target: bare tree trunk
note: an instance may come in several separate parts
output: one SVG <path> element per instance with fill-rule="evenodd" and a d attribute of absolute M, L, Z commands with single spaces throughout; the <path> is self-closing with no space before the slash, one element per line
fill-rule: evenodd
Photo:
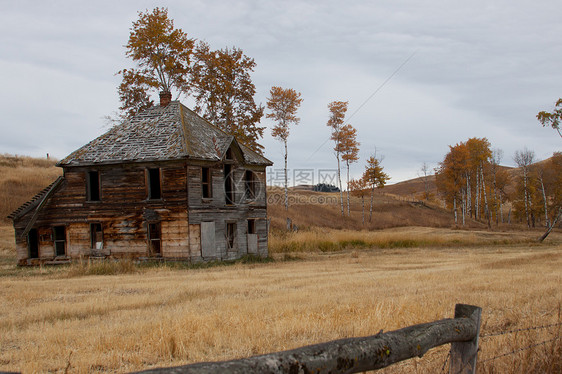
<path fill-rule="evenodd" d="M 360 196 L 362 197 L 362 223 L 364 226 L 365 222 L 365 210 L 364 195 Z"/>
<path fill-rule="evenodd" d="M 496 173 L 495 169 L 494 167 L 493 175 L 493 179 L 494 199 L 494 205 L 495 215 L 496 225 L 500 224 L 499 223 L 498 208 L 498 201 L 497 196 L 498 196 L 497 192 Z"/>
<path fill-rule="evenodd" d="M 501 191 L 499 195 L 500 197 L 500 217 L 502 225 L 504 223 L 503 210 L 503 203 L 501 193 Z"/>
<path fill-rule="evenodd" d="M 347 172 L 347 189 L 346 187 L 347 195 L 347 209 L 348 217 L 350 217 L 350 201 L 349 182 L 349 161 L 346 160 Z"/>
<path fill-rule="evenodd" d="M 540 176 L 539 179 L 541 186 L 542 193 L 544 205 L 545 217 L 545 226 L 547 229 L 550 225 L 549 224 L 548 212 L 546 194 L 542 176 Z"/>
<path fill-rule="evenodd" d="M 467 214 L 470 218 L 472 215 L 472 207 L 470 181 L 470 177 L 467 171 L 466 180 L 467 185 L 466 190 L 466 200 L 467 210 Z"/>
<path fill-rule="evenodd" d="M 369 221 L 370 223 L 372 219 L 373 205 L 374 195 L 374 191 L 375 187 L 373 183 L 371 193 L 370 209 L 369 216 Z"/>
<path fill-rule="evenodd" d="M 561 217 L 562 213 L 562 207 L 559 207 L 558 212 L 556 216 L 551 225 L 550 224 L 546 232 L 540 237 L 538 241 L 541 242 L 545 240 L 555 226 L 559 218 Z"/>
<path fill-rule="evenodd" d="M 337 157 L 338 167 L 338 171 L 337 176 L 338 174 L 338 180 L 340 192 L 340 198 L 341 212 L 342 218 L 344 215 L 343 195 L 343 193 L 341 179 L 341 172 L 340 161 L 339 152 L 336 153 Z"/>
<path fill-rule="evenodd" d="M 466 214 L 466 191 L 462 191 L 461 194 L 461 200 L 462 198 L 461 204 L 462 222 L 463 227 Z"/>
<path fill-rule="evenodd" d="M 480 167 L 478 165 L 476 168 L 476 183 L 475 204 L 475 218 L 480 221 L 480 198 L 481 200 L 480 193 L 480 175 L 479 171 Z"/>
<path fill-rule="evenodd" d="M 454 206 L 453 205 L 454 215 L 455 225 L 458 225 L 457 215 L 456 196 L 455 196 L 453 200 Z"/>
<path fill-rule="evenodd" d="M 527 183 L 527 172 L 525 168 L 523 169 L 524 177 L 524 197 L 525 211 L 526 219 L 528 227 L 529 228 L 531 227 L 530 222 L 529 213 L 528 202 Z"/>
<path fill-rule="evenodd" d="M 285 138 L 284 143 L 285 150 L 284 157 L 284 182 L 285 202 L 284 201 L 286 213 L 287 211 L 288 213 L 288 207 L 289 203 L 288 196 L 288 160 L 287 162 L 288 155 L 287 151 L 288 151 L 287 145 L 287 141 Z"/>
<path fill-rule="evenodd" d="M 490 221 L 490 216 L 487 198 L 485 181 L 484 176 L 483 170 L 483 166 L 481 164 L 480 172 L 481 170 L 481 182 L 484 199 L 485 207 L 485 217 L 487 220 L 488 228 L 492 227 L 491 226 Z"/>

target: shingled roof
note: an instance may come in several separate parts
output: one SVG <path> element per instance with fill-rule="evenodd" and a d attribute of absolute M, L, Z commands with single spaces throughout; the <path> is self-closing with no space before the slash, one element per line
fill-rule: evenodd
<path fill-rule="evenodd" d="M 155 106 L 141 112 L 111 129 L 107 132 L 72 153 L 57 164 L 59 166 L 76 166 L 113 163 L 191 159 L 219 161 L 233 142 L 237 142 L 233 136 L 227 134 L 177 101 L 173 101 L 164 107 L 160 106 Z M 243 153 L 244 161 L 249 164 L 264 165 L 272 165 L 272 162 L 238 142 Z"/>

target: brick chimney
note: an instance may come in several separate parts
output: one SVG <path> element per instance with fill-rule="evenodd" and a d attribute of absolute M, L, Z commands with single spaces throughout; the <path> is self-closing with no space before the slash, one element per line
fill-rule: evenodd
<path fill-rule="evenodd" d="M 165 107 L 171 102 L 172 96 L 171 92 L 167 91 L 163 91 L 159 93 L 160 99 L 160 105 L 161 107 Z"/>

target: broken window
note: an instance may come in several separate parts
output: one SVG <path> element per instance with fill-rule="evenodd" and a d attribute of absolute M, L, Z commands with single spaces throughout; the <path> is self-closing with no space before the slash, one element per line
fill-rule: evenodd
<path fill-rule="evenodd" d="M 157 199 L 161 199 L 161 172 L 160 168 L 148 168 L 148 198 L 152 200 Z"/>
<path fill-rule="evenodd" d="M 255 199 L 256 195 L 256 187 L 257 179 L 252 171 L 248 170 L 246 170 L 245 175 L 245 197 L 250 200 L 251 200 Z"/>
<path fill-rule="evenodd" d="M 55 256 L 65 256 L 66 254 L 66 233 L 65 226 L 54 226 L 53 229 L 53 236 L 55 251 Z"/>
<path fill-rule="evenodd" d="M 224 164 L 224 174 L 225 182 L 224 180 L 225 194 L 225 200 L 227 205 L 230 205 L 234 203 L 234 186 L 232 172 L 232 167 L 230 164 L 226 164 L 225 166 Z"/>
<path fill-rule="evenodd" d="M 100 188 L 100 176 L 98 171 L 89 171 L 87 174 L 87 197 L 88 201 L 100 201 L 100 195 L 101 197 Z"/>
<path fill-rule="evenodd" d="M 225 159 L 227 160 L 231 160 L 233 159 L 232 150 L 231 148 L 228 148 L 226 152 Z"/>
<path fill-rule="evenodd" d="M 256 220 L 254 219 L 248 219 L 247 221 L 248 225 L 248 229 L 247 233 L 250 234 L 256 234 Z"/>
<path fill-rule="evenodd" d="M 91 223 L 90 225 L 91 247 L 92 249 L 97 250 L 102 250 L 103 248 L 103 231 L 101 223 Z"/>
<path fill-rule="evenodd" d="M 211 198 L 212 196 L 212 184 L 211 169 L 207 167 L 202 167 L 201 170 L 201 178 L 202 194 L 202 198 Z"/>
<path fill-rule="evenodd" d="M 38 258 L 39 256 L 39 250 L 38 233 L 36 229 L 31 229 L 29 232 L 27 237 L 28 241 L 28 254 L 30 259 Z"/>
<path fill-rule="evenodd" d="M 149 249 L 150 255 L 161 256 L 161 226 L 160 221 L 156 223 L 148 223 L 148 231 Z"/>
<path fill-rule="evenodd" d="M 233 250 L 235 249 L 236 237 L 236 223 L 229 223 L 231 222 L 227 223 L 226 231 L 227 245 L 227 249 L 229 250 Z"/>

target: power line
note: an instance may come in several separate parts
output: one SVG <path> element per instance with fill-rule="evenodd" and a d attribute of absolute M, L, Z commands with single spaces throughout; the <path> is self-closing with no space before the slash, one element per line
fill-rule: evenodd
<path fill-rule="evenodd" d="M 355 114 L 361 110 L 364 105 L 369 101 L 389 82 L 402 68 L 405 65 L 410 61 L 417 52 L 416 49 L 412 54 L 401 63 L 398 67 L 375 91 L 343 122 L 349 121 Z M 308 161 L 331 139 L 328 137 L 309 157 L 306 161 Z"/>

